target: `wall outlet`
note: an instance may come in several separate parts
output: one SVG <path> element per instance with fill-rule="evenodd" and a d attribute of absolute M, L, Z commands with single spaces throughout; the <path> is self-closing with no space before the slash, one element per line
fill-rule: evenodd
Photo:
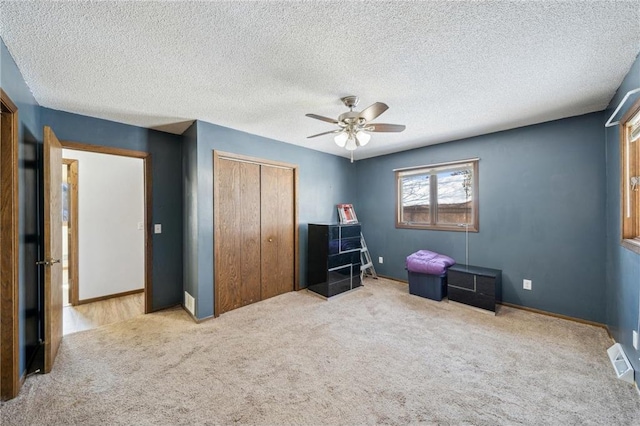
<path fill-rule="evenodd" d="M 155 224 L 154 227 L 154 233 L 157 234 L 161 234 L 162 232 L 162 225 L 160 224 Z"/>
<path fill-rule="evenodd" d="M 186 290 L 184 293 L 184 304 L 188 311 L 194 316 L 195 316 L 195 300 Z"/>
<path fill-rule="evenodd" d="M 633 330 L 633 345 L 634 349 L 638 350 L 638 332 L 635 330 Z"/>
<path fill-rule="evenodd" d="M 528 290 L 532 290 L 532 281 L 527 279 L 524 279 L 523 282 L 523 289 Z"/>
<path fill-rule="evenodd" d="M 383 257 L 379 257 L 379 261 L 378 259 L 379 264 L 383 264 Z"/>
<path fill-rule="evenodd" d="M 137 230 L 143 230 L 144 228 L 143 222 L 138 222 L 137 225 Z"/>

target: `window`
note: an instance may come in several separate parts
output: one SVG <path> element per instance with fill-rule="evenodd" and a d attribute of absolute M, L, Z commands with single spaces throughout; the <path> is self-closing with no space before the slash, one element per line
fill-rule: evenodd
<path fill-rule="evenodd" d="M 633 106 L 621 121 L 621 141 L 622 165 L 621 169 L 622 197 L 622 245 L 640 254 L 640 100 L 633 105 Z"/>
<path fill-rule="evenodd" d="M 411 228 L 441 230 L 460 231 L 478 232 L 479 228 L 478 217 L 478 159 L 396 170 L 397 192 L 396 228 Z"/>

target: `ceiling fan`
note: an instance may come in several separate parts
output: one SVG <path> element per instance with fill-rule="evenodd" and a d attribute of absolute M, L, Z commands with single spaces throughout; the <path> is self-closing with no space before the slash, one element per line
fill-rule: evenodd
<path fill-rule="evenodd" d="M 402 132 L 407 126 L 395 124 L 371 123 L 371 121 L 375 119 L 387 110 L 389 106 L 378 101 L 360 112 L 354 110 L 360 99 L 356 96 L 347 96 L 340 99 L 350 110 L 340 115 L 337 120 L 330 118 L 314 114 L 305 114 L 308 117 L 338 125 L 338 129 L 317 134 L 307 137 L 312 138 L 328 134 L 337 134 L 334 138 L 335 143 L 340 147 L 351 151 L 351 160 L 353 163 L 353 151 L 359 147 L 364 146 L 369 142 L 371 135 L 367 132 Z"/>

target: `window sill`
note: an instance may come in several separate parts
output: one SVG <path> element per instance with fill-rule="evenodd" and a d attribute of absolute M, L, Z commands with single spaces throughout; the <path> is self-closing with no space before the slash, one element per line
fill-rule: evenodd
<path fill-rule="evenodd" d="M 626 239 L 622 240 L 621 245 L 626 248 L 638 254 L 640 254 L 640 238 L 636 238 L 632 239 Z"/>
<path fill-rule="evenodd" d="M 434 226 L 422 225 L 407 223 L 396 223 L 396 228 L 408 229 L 425 230 L 442 231 L 465 232 L 466 230 L 464 226 L 453 225 L 451 226 Z M 473 233 L 480 232 L 475 228 L 473 226 L 469 225 L 468 232 Z"/>

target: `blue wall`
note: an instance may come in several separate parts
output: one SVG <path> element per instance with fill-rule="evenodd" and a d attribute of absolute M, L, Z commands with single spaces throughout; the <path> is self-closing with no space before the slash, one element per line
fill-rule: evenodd
<path fill-rule="evenodd" d="M 35 264 L 39 257 L 39 251 L 38 195 L 39 186 L 38 173 L 38 163 L 41 149 L 42 129 L 39 123 L 40 119 L 39 107 L 7 48 L 0 38 L 0 85 L 18 108 L 19 126 L 19 271 L 19 318 L 20 373 L 24 373 L 26 361 L 25 357 L 26 345 L 32 347 L 38 342 L 38 311 L 39 307 L 38 270 Z"/>
<path fill-rule="evenodd" d="M 64 140 L 104 146 L 149 152 L 151 156 L 152 172 L 152 222 L 162 224 L 162 234 L 151 234 L 152 242 L 152 283 L 153 287 L 152 310 L 157 310 L 182 303 L 182 253 L 183 236 L 182 203 L 182 137 L 171 134 L 75 114 L 42 108 L 41 113 L 41 124 L 50 126 L 60 140 Z"/>
<path fill-rule="evenodd" d="M 621 246 L 621 198 L 620 193 L 621 183 L 620 140 L 619 126 L 614 126 L 606 129 L 607 178 L 606 221 L 607 238 L 606 242 L 607 302 L 607 325 L 615 340 L 622 345 L 636 371 L 640 371 L 640 351 L 636 351 L 632 345 L 632 330 L 638 331 L 640 286 L 640 255 L 633 252 Z M 608 119 L 628 91 L 640 87 L 640 58 L 637 59 L 621 85 L 606 111 L 603 123 Z M 640 96 L 638 93 L 628 100 L 622 110 L 615 116 L 619 120 Z M 640 375 L 636 374 L 636 382 L 640 382 Z"/>
<path fill-rule="evenodd" d="M 189 262 L 189 273 L 185 275 L 185 288 L 197 290 L 196 314 L 199 319 L 213 315 L 213 275 L 213 175 L 212 150 L 217 150 L 298 165 L 299 178 L 298 183 L 298 206 L 300 285 L 306 288 L 307 223 L 337 221 L 336 204 L 353 202 L 356 194 L 354 182 L 356 168 L 347 159 L 296 146 L 204 122 L 197 121 L 197 191 L 197 202 L 192 201 L 185 207 L 190 209 L 197 204 L 197 218 L 191 212 L 187 219 L 191 235 L 197 236 L 197 247 L 191 249 L 190 253 L 196 253 L 197 263 Z M 193 154 L 191 144 L 185 152 L 185 164 L 193 165 Z M 191 171 L 185 171 L 186 186 L 193 187 L 194 177 Z"/>
<path fill-rule="evenodd" d="M 194 122 L 183 134 L 182 160 L 183 162 L 183 215 L 184 220 L 183 225 L 183 276 L 184 290 L 194 297 L 198 297 L 198 196 L 197 177 L 198 173 L 197 164 L 197 122 Z"/>
<path fill-rule="evenodd" d="M 602 323 L 605 321 L 604 289 L 605 277 L 604 258 L 605 182 L 604 133 L 602 126 L 603 113 L 596 113 L 403 152 L 357 162 L 358 216 L 378 273 L 406 281 L 405 257 L 419 249 L 430 249 L 453 257 L 460 263 L 465 263 L 465 233 L 461 232 L 395 229 L 396 188 L 393 169 L 479 157 L 479 207 L 480 233 L 469 233 L 469 264 L 501 269 L 503 273 L 502 301 Z M 522 290 L 522 279 L 532 279 L 533 291 Z M 379 256 L 384 256 L 384 264 L 376 264 Z"/>

